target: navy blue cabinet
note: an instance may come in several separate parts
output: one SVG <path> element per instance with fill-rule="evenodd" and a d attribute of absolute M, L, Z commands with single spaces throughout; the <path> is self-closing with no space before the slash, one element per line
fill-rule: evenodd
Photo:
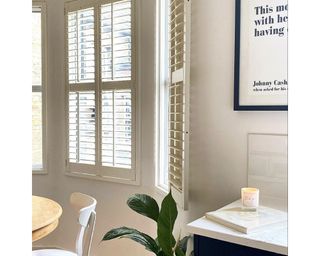
<path fill-rule="evenodd" d="M 282 254 L 279 254 L 258 249 L 245 246 L 227 242 L 206 237 L 197 235 L 194 235 L 194 248 L 195 256 L 279 256 Z"/>

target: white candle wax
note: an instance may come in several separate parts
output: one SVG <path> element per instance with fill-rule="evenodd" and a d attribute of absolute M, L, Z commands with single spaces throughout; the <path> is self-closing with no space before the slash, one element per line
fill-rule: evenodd
<path fill-rule="evenodd" d="M 255 188 L 242 188 L 241 191 L 241 196 L 242 206 L 245 208 L 251 208 L 255 209 L 258 208 L 259 204 L 259 189 Z"/>

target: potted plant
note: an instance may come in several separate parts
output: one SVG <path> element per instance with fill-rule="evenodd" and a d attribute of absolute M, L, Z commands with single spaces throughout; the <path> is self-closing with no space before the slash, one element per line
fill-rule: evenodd
<path fill-rule="evenodd" d="M 159 207 L 155 199 L 145 194 L 136 194 L 130 197 L 127 201 L 127 205 L 136 212 L 153 220 L 157 223 L 157 237 L 155 239 L 148 235 L 135 229 L 127 227 L 114 228 L 106 233 L 103 237 L 102 241 L 111 240 L 117 238 L 128 238 L 145 246 L 146 250 L 153 252 L 156 256 L 185 256 L 187 248 L 187 243 L 190 236 L 187 236 L 180 240 L 180 237 L 176 240 L 173 235 L 174 224 L 178 215 L 176 203 L 174 200 L 170 191 L 168 195 L 163 199 L 160 210 Z"/>

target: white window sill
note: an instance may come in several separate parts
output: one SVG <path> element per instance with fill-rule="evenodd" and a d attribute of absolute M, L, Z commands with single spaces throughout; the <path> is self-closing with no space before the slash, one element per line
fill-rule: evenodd
<path fill-rule="evenodd" d="M 89 179 L 94 180 L 111 182 L 116 183 L 131 185 L 138 186 L 140 185 L 140 181 L 138 180 L 130 180 L 121 178 L 111 177 L 101 176 L 86 174 L 82 173 L 66 172 L 65 171 L 65 175 L 71 177 L 75 177 L 85 179 Z"/>
<path fill-rule="evenodd" d="M 169 192 L 169 190 L 159 185 L 156 185 L 155 188 L 156 194 L 163 199 Z"/>
<path fill-rule="evenodd" d="M 32 172 L 33 176 L 34 174 L 36 175 L 40 174 L 38 175 L 44 175 L 49 173 L 45 170 L 43 169 L 33 169 Z"/>

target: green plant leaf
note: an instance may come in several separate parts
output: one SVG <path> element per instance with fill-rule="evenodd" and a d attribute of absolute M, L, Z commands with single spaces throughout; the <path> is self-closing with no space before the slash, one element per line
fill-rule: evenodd
<path fill-rule="evenodd" d="M 157 232 L 159 245 L 167 256 L 173 256 L 173 249 L 175 245 L 175 240 L 172 234 L 174 226 L 174 224 L 178 214 L 177 209 L 176 203 L 174 200 L 170 191 L 168 195 L 164 198 L 162 202 L 158 220 L 157 225 Z"/>
<path fill-rule="evenodd" d="M 116 228 L 111 230 L 105 234 L 102 240 L 102 241 L 111 240 L 117 238 L 128 238 L 143 245 L 148 250 L 155 253 L 157 256 L 160 250 L 160 248 L 159 247 L 153 238 L 146 234 L 139 231 L 138 230 L 126 227 L 119 227 L 121 228 Z"/>
<path fill-rule="evenodd" d="M 185 252 L 182 251 L 180 247 L 177 247 L 175 250 L 175 255 L 178 256 L 185 256 Z"/>
<path fill-rule="evenodd" d="M 166 256 L 164 252 L 162 251 L 158 251 L 160 252 L 156 255 L 159 256 Z"/>
<path fill-rule="evenodd" d="M 159 207 L 156 201 L 151 197 L 147 195 L 143 194 L 136 194 L 132 196 L 127 200 L 127 205 L 133 210 L 142 215 L 150 218 L 157 222 L 159 214 Z"/>

